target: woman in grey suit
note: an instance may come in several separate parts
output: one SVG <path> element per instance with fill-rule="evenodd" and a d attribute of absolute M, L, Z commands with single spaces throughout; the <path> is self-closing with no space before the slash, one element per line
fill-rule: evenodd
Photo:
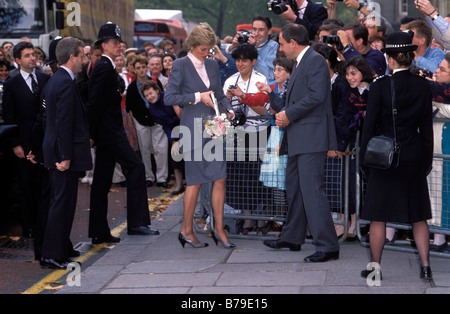
<path fill-rule="evenodd" d="M 212 192 L 212 203 L 215 219 L 213 238 L 218 246 L 219 241 L 228 249 L 236 246 L 229 242 L 223 228 L 223 215 L 225 195 L 226 161 L 220 150 L 223 144 L 211 142 L 211 138 L 203 137 L 203 118 L 215 116 L 214 104 L 211 98 L 211 93 L 217 98 L 217 103 L 227 111 L 229 118 L 234 117 L 230 104 L 223 92 L 220 77 L 219 66 L 215 60 L 207 59 L 210 49 L 216 44 L 216 35 L 210 26 L 206 23 L 202 23 L 194 28 L 184 44 L 189 55 L 174 62 L 169 82 L 165 92 L 165 105 L 179 105 L 183 107 L 183 112 L 180 124 L 180 141 L 185 163 L 186 189 L 184 200 L 184 219 L 179 239 L 180 243 L 184 247 L 186 243 L 196 248 L 206 247 L 207 243 L 200 242 L 196 237 L 193 231 L 193 218 L 199 191 L 202 184 L 214 182 Z M 211 160 L 211 156 L 216 157 Z"/>

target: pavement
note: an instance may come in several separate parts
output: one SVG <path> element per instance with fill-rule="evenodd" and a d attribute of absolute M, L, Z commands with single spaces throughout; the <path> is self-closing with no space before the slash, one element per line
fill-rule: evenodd
<path fill-rule="evenodd" d="M 372 282 L 370 286 L 365 279 L 360 277 L 360 272 L 369 264 L 369 250 L 358 241 L 342 243 L 339 260 L 322 263 L 304 263 L 303 258 L 315 252 L 312 243 L 303 244 L 301 252 L 268 249 L 261 241 L 229 237 L 238 247 L 232 250 L 216 246 L 212 239 L 205 234 L 198 234 L 198 238 L 209 243 L 207 248 L 195 249 L 188 246 L 182 248 L 178 240 L 183 214 L 182 196 L 167 208 L 161 215 L 153 219 L 152 226 L 160 231 L 159 236 L 134 236 L 126 234 L 126 222 L 114 230 L 123 240 L 118 244 L 92 248 L 91 244 L 78 248 L 84 253 L 81 257 L 83 264 L 79 273 L 75 271 L 69 276 L 68 272 L 58 271 L 61 278 L 58 282 L 63 282 L 52 294 L 138 294 L 221 295 L 324 294 L 450 294 L 450 259 L 441 257 L 431 257 L 433 281 L 426 281 L 419 278 L 419 260 L 416 254 L 388 250 L 384 250 L 382 263 L 383 281 Z M 91 256 L 97 256 L 94 262 L 85 263 Z M 75 280 L 64 282 L 67 277 Z"/>

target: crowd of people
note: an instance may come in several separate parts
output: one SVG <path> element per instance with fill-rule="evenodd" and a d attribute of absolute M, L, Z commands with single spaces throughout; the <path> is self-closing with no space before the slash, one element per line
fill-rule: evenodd
<path fill-rule="evenodd" d="M 447 124 L 432 121 L 432 112 L 439 117 L 450 117 L 446 103 L 450 86 L 449 20 L 439 15 L 428 0 L 415 0 L 416 7 L 426 17 L 402 19 L 401 32 L 395 32 L 386 19 L 355 0 L 343 0 L 346 6 L 360 13 L 359 21 L 345 24 L 335 17 L 336 0 L 327 0 L 327 7 L 305 0 L 296 0 L 300 12 L 293 12 L 290 6 L 280 15 L 287 23 L 278 34 L 273 34 L 270 16 L 255 16 L 252 20 L 252 33 L 243 39 L 240 32 L 221 41 L 207 23 L 200 23 L 189 35 L 182 50 L 175 52 L 173 42 L 164 39 L 158 46 L 150 42 L 131 48 L 121 39 L 119 25 L 109 23 L 102 26 L 96 42 L 89 46 L 74 38 L 54 39 L 48 57 L 26 40 L 18 44 L 4 43 L 0 52 L 0 79 L 4 86 L 3 106 L 5 123 L 19 124 L 19 135 L 9 141 L 15 154 L 21 190 L 21 212 L 24 234 L 35 238 L 35 255 L 43 267 L 62 268 L 77 254 L 70 241 L 70 230 L 76 203 L 77 182 L 80 171 L 86 173 L 81 182 L 92 185 L 89 233 L 93 244 L 121 241 L 111 234 L 106 219 L 108 204 L 107 198 L 112 182 L 127 186 L 128 234 L 153 235 L 160 233 L 150 227 L 146 188 L 154 185 L 170 189 L 169 176 L 173 170 L 176 185 L 171 195 L 184 194 L 184 222 L 178 238 L 181 245 L 202 248 L 209 245 L 197 238 L 193 229 L 193 218 L 198 199 L 210 202 L 214 215 L 213 240 L 226 248 L 234 248 L 224 230 L 224 203 L 249 215 L 261 207 L 288 208 L 280 239 L 263 241 L 269 248 L 299 251 L 308 233 L 313 238 L 316 252 L 305 258 L 305 262 L 323 262 L 339 258 L 339 238 L 345 234 L 341 225 L 334 225 L 330 212 L 342 209 L 331 208 L 323 188 L 325 158 L 343 158 L 361 145 L 361 161 L 367 182 L 366 205 L 361 215 L 371 221 L 370 235 L 372 262 L 380 264 L 383 245 L 395 242 L 396 230 L 385 226 L 387 222 L 411 223 L 421 262 L 421 277 L 432 278 L 427 251 L 444 251 L 449 247 L 444 234 L 436 234 L 430 248 L 427 221 L 438 227 L 449 228 L 448 194 L 445 188 L 447 162 L 432 160 L 432 153 L 448 153 Z M 256 147 L 263 159 L 207 160 L 203 155 L 205 146 L 217 153 L 224 144 L 221 139 L 195 138 L 197 123 L 219 111 L 238 124 L 244 135 L 244 148 Z M 382 170 L 363 167 L 365 149 L 371 136 L 392 133 L 391 102 L 390 81 L 395 81 L 395 98 L 398 114 L 395 119 L 402 154 L 397 168 Z M 349 174 L 349 201 L 350 219 L 346 237 L 356 238 L 356 160 L 350 153 Z M 270 227 L 265 221 L 244 220 L 239 232 L 245 235 L 252 231 L 265 235 Z M 178 126 L 186 128 L 190 134 L 172 132 Z M 263 204 L 258 194 L 271 195 Z M 400 191 L 393 198 L 392 191 Z"/>

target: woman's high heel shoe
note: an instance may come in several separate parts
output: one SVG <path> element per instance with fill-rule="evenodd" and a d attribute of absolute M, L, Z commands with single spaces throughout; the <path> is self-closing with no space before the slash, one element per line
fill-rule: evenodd
<path fill-rule="evenodd" d="M 224 241 L 219 238 L 219 239 L 217 238 L 215 232 L 213 232 L 212 237 L 218 247 L 220 241 L 221 244 L 222 242 L 223 247 L 226 248 L 231 249 L 236 247 L 236 245 L 232 243 Z"/>
<path fill-rule="evenodd" d="M 196 242 L 186 237 L 182 234 L 180 233 L 178 237 L 179 241 L 183 248 L 184 248 L 186 243 L 193 247 L 194 248 L 200 248 L 207 247 L 208 245 L 208 243 Z"/>

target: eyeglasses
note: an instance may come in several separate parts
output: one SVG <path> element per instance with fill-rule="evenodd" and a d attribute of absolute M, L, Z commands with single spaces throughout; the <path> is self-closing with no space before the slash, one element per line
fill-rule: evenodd
<path fill-rule="evenodd" d="M 285 69 L 280 67 L 281 68 L 274 68 L 273 71 L 275 73 L 285 71 Z"/>

